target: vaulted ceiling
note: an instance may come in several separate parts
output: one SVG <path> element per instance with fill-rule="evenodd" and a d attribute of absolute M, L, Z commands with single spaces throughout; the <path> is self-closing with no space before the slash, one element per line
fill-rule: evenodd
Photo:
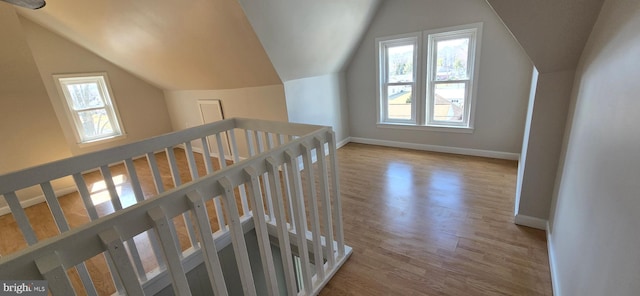
<path fill-rule="evenodd" d="M 50 1 L 44 9 L 33 11 L 20 8 L 20 14 L 44 26 L 138 76 L 166 90 L 209 89 L 225 89 L 278 84 L 287 80 L 338 72 L 344 67 L 373 15 L 380 0 L 349 0 L 304 1 L 292 0 L 256 1 L 214 0 L 166 1 L 142 0 L 131 1 L 119 0 L 56 0 Z"/>
<path fill-rule="evenodd" d="M 345 68 L 354 49 L 360 41 L 378 7 L 381 0 L 336 0 L 314 1 L 284 0 L 257 1 L 247 0 L 194 0 L 190 1 L 116 0 L 57 0 L 49 2 L 44 9 L 33 11 L 20 8 L 20 14 L 44 26 L 138 76 L 166 90 L 207 89 L 223 89 L 278 84 L 283 81 L 338 72 Z M 540 72 L 550 72 L 574 68 L 604 0 L 568 0 L 546 1 L 514 0 L 486 0 L 493 8 L 524 48 Z"/>
<path fill-rule="evenodd" d="M 518 0 L 487 0 L 530 57 L 534 64 L 541 73 L 568 70 L 575 68 L 601 8 L 603 0 L 566 0 L 544 1 Z"/>
<path fill-rule="evenodd" d="M 247 16 L 280 77 L 284 81 L 339 72 L 346 66 L 352 53 L 358 45 L 377 9 L 382 0 L 330 0 L 316 1 L 282 0 L 257 1 L 253 0 L 238 0 L 242 5 Z"/>
<path fill-rule="evenodd" d="M 279 78 L 238 2 L 226 0 L 159 1 L 151 0 L 93 0 L 89 1 L 71 0 L 48 1 L 46 8 L 33 11 L 20 9 L 21 14 L 101 56 L 136 75 L 166 90 L 195 89 L 220 89 L 279 84 Z"/>

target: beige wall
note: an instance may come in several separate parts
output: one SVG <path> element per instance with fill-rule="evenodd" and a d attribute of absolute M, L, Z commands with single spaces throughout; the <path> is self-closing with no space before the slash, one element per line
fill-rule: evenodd
<path fill-rule="evenodd" d="M 561 296 L 584 295 L 619 295 L 623 296 L 640 295 L 640 222 L 640 135 L 638 131 L 640 108 L 639 92 L 640 60 L 638 56 L 640 49 L 640 2 L 633 0 L 606 0 L 580 61 L 573 89 L 573 101 L 565 135 L 565 154 L 561 156 L 560 179 L 557 197 L 552 204 L 549 250 L 554 278 L 555 295 Z"/>
<path fill-rule="evenodd" d="M 525 53 L 485 1 L 452 0 L 448 1 L 430 0 L 405 0 L 403 1 L 383 1 L 347 70 L 347 84 L 350 136 L 369 139 L 427 145 L 431 145 L 512 153 L 519 153 L 521 149 L 528 95 L 530 88 L 532 65 Z M 484 22 L 479 66 L 478 85 L 475 114 L 474 132 L 470 134 L 433 131 L 380 128 L 376 127 L 376 69 L 375 38 L 420 31 L 473 23 Z"/>
<path fill-rule="evenodd" d="M 202 120 L 197 100 L 221 100 L 221 103 L 225 118 L 239 117 L 261 119 L 279 121 L 288 121 L 285 94 L 283 85 L 276 85 L 236 89 L 214 90 L 195 90 L 173 91 L 165 91 L 165 96 L 171 119 L 173 129 L 177 131 L 186 128 L 202 124 Z M 246 149 L 239 136 L 239 147 L 241 156 L 246 156 Z M 193 143 L 197 147 L 202 147 L 197 143 Z"/>
<path fill-rule="evenodd" d="M 1 174 L 67 157 L 71 154 L 51 104 L 32 55 L 19 20 L 14 8 L 10 5 L 0 1 L 0 39 L 2 43 L 0 48 L 0 170 Z"/>
<path fill-rule="evenodd" d="M 0 153 L 0 174 L 6 173 L 69 157 L 75 154 L 84 153 L 146 138 L 171 131 L 171 126 L 162 91 L 53 33 L 17 15 L 13 6 L 0 2 L 0 38 L 2 42 L 0 49 L 0 135 L 2 146 Z M 127 136 L 125 139 L 81 148 L 76 143 L 71 124 L 64 115 L 63 107 L 55 86 L 52 74 L 79 73 L 84 72 L 107 72 Z M 41 201 L 39 197 L 42 193 L 37 187 L 18 192 L 20 199 L 28 205 Z M 70 177 L 53 181 L 54 189 L 65 191 L 74 185 Z M 0 202 L 0 212 L 5 204 L 3 198 Z"/>
<path fill-rule="evenodd" d="M 48 106 L 52 106 L 58 116 L 57 125 L 62 127 L 67 145 L 73 154 L 80 154 L 116 146 L 144 139 L 171 131 L 171 125 L 162 90 L 146 82 L 100 57 L 52 32 L 25 18 L 19 17 L 40 73 L 41 80 L 45 87 L 50 99 Z M 92 72 L 107 72 L 114 98 L 126 133 L 126 138 L 105 142 L 81 146 L 77 144 L 72 124 L 65 115 L 64 106 L 58 92 L 52 74 L 87 73 Z"/>

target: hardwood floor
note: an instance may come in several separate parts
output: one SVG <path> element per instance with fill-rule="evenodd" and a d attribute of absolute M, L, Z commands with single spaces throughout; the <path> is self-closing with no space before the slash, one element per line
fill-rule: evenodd
<path fill-rule="evenodd" d="M 355 252 L 320 295 L 551 295 L 551 288 L 545 235 L 542 231 L 516 226 L 513 222 L 514 197 L 517 167 L 515 162 L 508 161 L 371 146 L 352 143 L 338 150 L 344 227 L 346 242 Z M 11 215 L 0 216 L 0 254 L 8 254 L 26 246 Z M 45 204 L 39 204 L 26 210 L 40 240 L 58 233 Z M 115 292 L 102 257 L 96 257 L 86 263 L 101 296 Z M 72 227 L 89 222 L 77 193 L 59 198 Z M 135 164 L 146 197 L 156 194 L 146 160 L 140 159 Z M 134 202 L 123 165 L 110 168 L 114 177 L 124 176 L 119 188 L 122 202 L 125 206 Z M 136 240 L 147 271 L 157 266 L 152 254 L 143 251 L 149 249 L 147 235 L 141 234 Z M 165 155 L 157 154 L 158 162 L 167 188 L 173 187 Z M 183 249 L 190 247 L 183 221 L 179 217 L 176 221 Z M 100 175 L 98 172 L 84 176 L 89 185 L 100 184 Z M 108 201 L 97 205 L 101 215 L 113 212 Z M 181 167 L 186 167 L 183 152 L 178 149 L 175 154 Z M 219 229 L 210 203 L 209 210 L 214 231 Z M 184 182 L 191 180 L 185 168 L 180 175 Z M 204 175 L 204 165 L 199 156 L 199 172 Z M 100 187 L 96 185 L 94 193 L 99 200 Z M 74 279 L 74 286 L 81 291 L 78 280 Z"/>
<path fill-rule="evenodd" d="M 26 214 L 39 240 L 57 236 L 59 232 L 54 220 L 46 203 L 41 203 L 24 209 Z M 102 175 L 98 170 L 83 175 L 93 202 L 100 217 L 113 213 L 114 209 Z M 10 254 L 28 247 L 12 215 L 0 216 L 0 255 Z M 97 291 L 99 295 L 110 295 L 116 292 L 104 257 L 100 255 L 87 260 L 86 264 Z M 90 222 L 90 220 L 78 192 L 58 197 L 65 216 L 72 229 Z M 123 208 L 136 203 L 129 177 L 126 168 L 122 163 L 109 167 Z M 144 157 L 134 161 L 135 168 L 140 181 L 145 199 L 158 195 L 148 163 Z M 147 273 L 158 267 L 158 263 L 151 249 L 150 241 L 146 232 L 135 236 L 134 240 L 141 257 L 144 269 Z M 175 187 L 165 152 L 155 154 L 165 191 Z M 174 151 L 182 183 L 191 181 L 190 175 L 184 150 L 176 148 Z M 182 251 L 188 249 L 191 245 L 182 216 L 173 219 L 179 238 Z M 75 269 L 69 269 L 68 274 L 78 295 L 87 295 Z M 212 230 L 216 232 L 219 228 L 212 200 L 208 201 L 207 206 Z M 199 153 L 196 157 L 196 163 L 200 176 L 205 175 L 206 171 L 203 158 Z M 220 169 L 217 158 L 211 158 L 212 163 L 215 170 Z"/>
<path fill-rule="evenodd" d="M 510 161 L 407 150 L 351 143 L 338 150 L 340 167 L 341 193 L 346 243 L 353 248 L 353 255 L 337 273 L 320 295 L 552 295 L 545 235 L 543 231 L 514 225 L 513 216 L 517 163 Z"/>

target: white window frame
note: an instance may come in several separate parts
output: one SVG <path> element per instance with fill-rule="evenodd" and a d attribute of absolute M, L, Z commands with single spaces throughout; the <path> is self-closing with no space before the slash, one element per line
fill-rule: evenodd
<path fill-rule="evenodd" d="M 61 100 L 64 106 L 65 114 L 70 124 L 73 128 L 75 137 L 78 144 L 87 144 L 126 136 L 124 130 L 113 96 L 107 75 L 106 73 L 84 73 L 82 74 L 73 74 L 53 75 L 58 91 Z M 66 85 L 78 83 L 96 83 L 104 104 L 104 107 L 87 108 L 76 110 L 73 107 L 73 103 L 72 98 L 68 91 Z M 88 136 L 84 134 L 82 122 L 78 113 L 85 111 L 97 110 L 104 109 L 111 124 L 113 133 L 96 136 Z"/>
<path fill-rule="evenodd" d="M 392 36 L 376 38 L 377 66 L 377 126 L 381 128 L 414 129 L 453 132 L 472 133 L 474 128 L 474 117 L 477 98 L 477 82 L 482 34 L 482 22 L 464 25 Z M 459 123 L 433 120 L 433 113 L 434 89 L 436 83 L 454 83 L 459 81 L 451 81 L 433 82 L 437 69 L 435 61 L 436 51 L 434 50 L 436 42 L 461 37 L 469 37 L 469 56 L 467 60 L 468 80 L 460 80 L 460 83 L 465 83 L 465 93 L 463 121 Z M 412 120 L 408 121 L 404 120 L 389 119 L 387 115 L 387 98 L 386 91 L 387 87 L 386 50 L 387 46 L 401 44 L 408 39 L 416 40 L 416 47 L 414 47 L 414 79 L 412 107 Z"/>
<path fill-rule="evenodd" d="M 416 124 L 418 121 L 418 111 L 422 106 L 420 98 L 420 90 L 418 87 L 418 83 L 421 77 L 420 72 L 421 66 L 420 42 L 421 38 L 420 33 L 405 34 L 376 39 L 376 43 L 379 60 L 377 64 L 378 82 L 377 95 L 380 101 L 377 107 L 379 122 L 405 124 Z M 388 57 L 388 47 L 403 46 L 406 45 L 414 45 L 413 62 L 413 82 L 399 82 L 391 83 L 386 80 L 389 78 L 387 65 Z M 386 107 L 388 102 L 388 86 L 393 86 L 395 85 L 410 85 L 412 88 L 411 119 L 406 120 L 394 118 L 389 118 L 388 111 Z"/>

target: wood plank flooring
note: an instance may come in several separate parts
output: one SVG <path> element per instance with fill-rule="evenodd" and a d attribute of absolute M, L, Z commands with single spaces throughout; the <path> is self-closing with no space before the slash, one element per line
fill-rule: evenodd
<path fill-rule="evenodd" d="M 353 254 L 319 295 L 552 295 L 545 235 L 543 231 L 514 225 L 513 216 L 517 163 L 513 161 L 500 160 L 381 147 L 351 143 L 338 150 L 344 225 L 346 243 L 353 248 Z"/>
<path fill-rule="evenodd" d="M 59 232 L 48 207 L 46 203 L 41 203 L 24 209 L 26 214 L 39 240 L 57 236 Z M 6 255 L 28 247 L 12 215 L 0 216 L 0 255 Z M 114 209 L 102 175 L 98 170 L 83 175 L 98 213 L 100 217 L 113 213 Z M 116 291 L 103 256 L 99 255 L 86 262 L 87 267 L 99 295 L 111 295 Z M 78 192 L 58 197 L 67 221 L 72 229 L 88 223 L 90 220 Z M 136 203 L 130 181 L 126 168 L 122 163 L 109 167 L 113 178 L 120 201 L 125 208 Z M 134 161 L 135 168 L 140 181 L 145 199 L 158 195 L 146 157 Z M 158 264 L 152 251 L 148 235 L 144 232 L 133 238 L 138 249 L 146 272 L 156 269 Z M 155 155 L 158 165 L 165 191 L 175 187 L 171 174 L 166 153 L 162 152 Z M 183 184 L 192 180 L 190 175 L 184 150 L 176 148 L 174 152 L 179 169 L 180 179 Z M 183 252 L 191 246 L 183 218 L 179 216 L 173 219 Z M 78 295 L 86 295 L 75 269 L 69 269 L 68 274 Z M 212 201 L 208 201 L 207 205 L 212 231 L 217 231 L 219 227 Z M 205 175 L 206 171 L 202 155 L 196 154 L 196 163 L 200 177 Z M 217 158 L 210 158 L 215 171 L 220 168 Z"/>
<path fill-rule="evenodd" d="M 516 177 L 516 162 L 509 161 L 407 150 L 350 143 L 338 151 L 344 226 L 347 245 L 354 247 L 354 253 L 320 295 L 551 295 L 551 289 L 545 235 L 542 231 L 516 226 L 513 222 L 514 197 Z M 11 215 L 0 216 L 0 254 L 8 254 L 26 246 Z M 27 213 L 40 239 L 57 235 L 57 230 L 44 203 L 27 209 Z M 59 198 L 66 216 L 74 228 L 89 221 L 77 193 Z M 96 257 L 88 262 L 88 267 L 101 296 L 115 292 L 102 258 Z M 146 160 L 139 159 L 135 163 L 146 197 L 156 194 Z M 113 176 L 125 176 L 120 189 L 122 203 L 126 205 L 133 203 L 131 190 L 127 183 L 124 166 L 116 166 L 111 168 Z M 146 235 L 142 234 L 135 239 L 143 257 L 145 271 L 157 266 L 150 252 Z M 159 153 L 157 157 L 167 188 L 173 187 L 164 155 Z M 183 250 L 189 246 L 182 219 L 176 219 Z M 85 176 L 88 184 L 99 184 L 100 177 L 98 172 Z M 101 215 L 113 212 L 108 201 L 97 206 Z M 183 151 L 176 149 L 176 156 L 181 167 L 186 168 Z M 213 209 L 209 206 L 213 230 L 219 229 Z M 185 168 L 180 174 L 183 181 L 191 180 Z M 204 175 L 204 165 L 197 156 L 199 172 Z M 75 288 L 80 288 L 75 273 L 71 272 Z M 101 193 L 97 186 L 95 194 Z"/>

